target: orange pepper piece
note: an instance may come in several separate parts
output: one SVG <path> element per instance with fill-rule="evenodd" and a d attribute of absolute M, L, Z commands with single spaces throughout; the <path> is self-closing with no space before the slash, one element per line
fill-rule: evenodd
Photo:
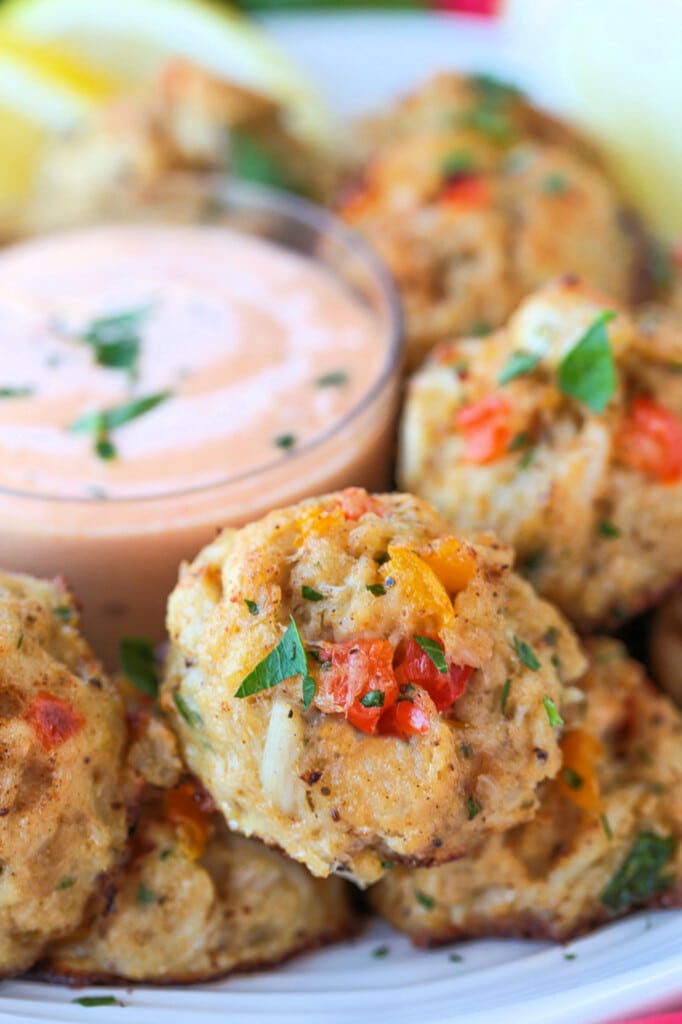
<path fill-rule="evenodd" d="M 436 573 L 419 554 L 409 548 L 396 545 L 388 545 L 389 561 L 382 565 L 379 572 L 386 587 L 390 579 L 399 587 L 404 598 L 409 604 L 424 612 L 433 614 L 438 622 L 438 630 L 451 621 L 454 615 L 452 602 L 443 584 Z"/>
<path fill-rule="evenodd" d="M 186 856 L 191 860 L 198 860 L 204 852 L 209 832 L 209 818 L 201 806 L 196 786 L 190 782 L 183 782 L 164 793 L 164 809 L 166 817 L 179 833 L 180 844 Z"/>
<path fill-rule="evenodd" d="M 449 594 L 454 594 L 466 588 L 476 573 L 476 556 L 470 545 L 451 536 L 433 540 L 425 547 L 419 549 L 419 557 L 432 569 Z"/>
<path fill-rule="evenodd" d="M 557 778 L 557 783 L 561 793 L 582 810 L 588 812 L 597 812 L 600 805 L 600 792 L 596 764 L 603 752 L 601 744 L 591 733 L 583 729 L 575 729 L 566 733 L 562 739 L 561 746 L 563 757 L 563 765 Z"/>

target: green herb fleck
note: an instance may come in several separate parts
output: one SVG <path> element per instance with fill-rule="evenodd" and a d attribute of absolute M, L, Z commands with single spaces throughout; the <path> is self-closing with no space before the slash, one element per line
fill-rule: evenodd
<path fill-rule="evenodd" d="M 613 840 L 613 832 L 607 817 L 603 812 L 600 816 L 600 820 L 605 834 L 608 840 Z"/>
<path fill-rule="evenodd" d="M 574 790 L 578 790 L 582 788 L 584 781 L 581 775 L 576 771 L 570 767 L 565 767 L 562 771 L 562 778 L 568 787 Z"/>
<path fill-rule="evenodd" d="M 141 329 L 144 319 L 149 315 L 149 307 L 139 309 L 94 319 L 82 333 L 76 335 L 76 339 L 92 346 L 96 363 L 106 367 L 134 371 L 138 360 L 141 346 Z"/>
<path fill-rule="evenodd" d="M 558 380 L 560 390 L 565 394 L 581 402 L 595 413 L 600 414 L 605 410 L 615 391 L 616 385 L 616 375 L 612 351 L 606 325 L 617 316 L 614 311 L 604 310 L 593 322 L 574 346 L 564 357 L 559 365 Z"/>
<path fill-rule="evenodd" d="M 254 601 L 246 598 L 244 602 L 248 610 L 251 615 L 256 616 L 259 614 L 259 608 L 258 604 Z"/>
<path fill-rule="evenodd" d="M 499 104 L 523 98 L 523 92 L 517 87 L 505 81 L 487 73 L 476 73 L 469 78 L 473 86 L 488 102 Z"/>
<path fill-rule="evenodd" d="M 107 1006 L 124 1006 L 116 997 L 109 995 L 102 995 L 100 996 L 83 996 L 71 1000 L 72 1004 L 76 1004 L 88 1008 Z"/>
<path fill-rule="evenodd" d="M 473 322 L 469 327 L 467 332 L 470 336 L 477 337 L 481 337 L 491 333 L 493 329 L 492 325 L 488 322 L 483 320 L 479 320 Z M 467 364 L 464 364 L 464 370 L 468 368 Z"/>
<path fill-rule="evenodd" d="M 462 120 L 463 126 L 479 133 L 498 145 L 504 145 L 512 142 L 516 134 L 513 123 L 506 114 L 487 105 L 482 106 L 465 114 Z"/>
<path fill-rule="evenodd" d="M 119 660 L 123 674 L 128 679 L 142 692 L 154 699 L 158 696 L 159 683 L 154 646 L 150 638 L 140 637 L 125 637 L 119 643 Z"/>
<path fill-rule="evenodd" d="M 162 850 L 160 854 L 160 861 L 166 861 L 173 853 L 173 848 L 167 848 Z"/>
<path fill-rule="evenodd" d="M 572 961 L 575 960 L 577 955 L 574 953 L 565 953 L 564 955 L 564 959 L 568 961 Z"/>
<path fill-rule="evenodd" d="M 367 708 L 383 707 L 385 696 L 383 691 L 375 689 L 369 691 L 360 698 L 360 704 Z"/>
<path fill-rule="evenodd" d="M 508 453 L 512 453 L 523 449 L 529 444 L 529 435 L 525 432 L 518 432 L 512 439 L 507 448 Z"/>
<path fill-rule="evenodd" d="M 663 869 L 675 852 L 676 844 L 674 837 L 663 837 L 651 832 L 643 832 L 638 837 L 630 852 L 600 896 L 601 901 L 612 914 L 621 913 L 668 887 L 672 880 L 672 875 L 662 875 Z"/>
<path fill-rule="evenodd" d="M 452 953 L 448 955 L 448 961 L 454 963 L 459 963 L 463 962 L 464 958 L 459 954 Z"/>
<path fill-rule="evenodd" d="M 0 399 L 22 398 L 31 396 L 33 393 L 33 389 L 28 387 L 2 387 L 0 390 Z"/>
<path fill-rule="evenodd" d="M 648 244 L 648 250 L 646 254 L 646 266 L 650 279 L 656 287 L 665 291 L 671 288 L 675 278 L 675 261 L 670 248 L 660 241 L 650 240 Z"/>
<path fill-rule="evenodd" d="M 117 455 L 115 447 L 108 437 L 103 436 L 95 441 L 95 451 L 98 457 L 106 461 L 110 461 L 116 458 Z"/>
<path fill-rule="evenodd" d="M 541 185 L 542 192 L 548 195 L 560 195 L 565 193 L 568 189 L 568 181 L 564 175 L 555 172 L 546 175 L 543 179 Z"/>
<path fill-rule="evenodd" d="M 518 463 L 519 468 L 523 470 L 527 468 L 532 463 L 534 456 L 534 448 L 528 448 L 522 455 Z"/>
<path fill-rule="evenodd" d="M 619 527 L 607 520 L 600 520 L 598 524 L 598 531 L 601 536 L 608 539 L 612 539 L 620 537 L 622 533 Z"/>
<path fill-rule="evenodd" d="M 447 674 L 447 665 L 443 651 L 439 644 L 435 641 L 427 637 L 415 635 L 413 638 L 439 672 L 442 674 Z"/>
<path fill-rule="evenodd" d="M 480 804 L 476 801 L 474 797 L 470 796 L 467 801 L 467 812 L 468 820 L 473 820 L 477 816 L 481 809 Z"/>
<path fill-rule="evenodd" d="M 278 643 L 245 678 L 234 695 L 237 698 L 243 698 L 273 687 L 284 681 L 298 675 L 302 675 L 304 684 L 308 675 L 306 653 L 295 620 L 291 616 L 289 625 Z M 304 707 L 306 707 L 306 694 L 304 689 Z M 311 685 L 307 683 L 308 693 Z"/>
<path fill-rule="evenodd" d="M 309 586 L 304 584 L 301 589 L 301 592 L 304 599 L 313 602 L 319 602 L 323 600 L 323 595 L 319 592 Z"/>
<path fill-rule="evenodd" d="M 529 552 L 522 558 L 522 567 L 525 572 L 533 574 L 532 573 L 539 571 L 545 559 L 545 552 L 541 549 Z"/>
<path fill-rule="evenodd" d="M 230 134 L 229 145 L 229 169 L 235 177 L 280 189 L 292 190 L 292 182 L 290 176 L 267 148 L 253 135 L 240 130 L 233 129 Z"/>
<path fill-rule="evenodd" d="M 427 910 L 433 910 L 436 904 L 436 902 L 431 896 L 419 890 L 415 893 L 415 897 L 418 903 Z"/>
<path fill-rule="evenodd" d="M 522 663 L 532 671 L 536 671 L 540 669 L 540 663 L 533 650 L 526 642 L 521 640 L 514 634 L 513 642 L 516 653 Z"/>
<path fill-rule="evenodd" d="M 74 886 L 76 879 L 70 876 L 62 878 L 57 884 L 55 889 L 59 891 L 68 889 Z"/>
<path fill-rule="evenodd" d="M 312 704 L 317 691 L 317 686 L 315 681 L 310 675 L 306 674 L 303 678 L 302 683 L 302 697 L 303 711 L 306 712 Z"/>
<path fill-rule="evenodd" d="M 372 957 L 376 959 L 381 959 L 386 957 L 390 952 L 390 946 L 384 945 L 375 948 L 372 952 Z"/>
<path fill-rule="evenodd" d="M 375 584 L 366 585 L 366 590 L 375 596 L 383 596 L 386 592 L 385 588 L 382 584 L 379 583 Z"/>
<path fill-rule="evenodd" d="M 501 707 L 502 715 L 506 713 L 507 702 L 508 700 L 511 687 L 511 680 L 509 677 L 505 682 L 503 689 L 501 700 Z"/>
<path fill-rule="evenodd" d="M 514 351 L 498 376 L 498 384 L 503 385 L 521 376 L 529 374 L 535 370 L 539 363 L 541 358 L 538 354 L 524 351 Z"/>
<path fill-rule="evenodd" d="M 176 707 L 181 716 L 187 725 L 192 728 L 199 726 L 203 723 L 197 711 L 190 707 L 180 693 L 177 692 L 173 694 L 173 700 Z"/>
<path fill-rule="evenodd" d="M 155 893 L 141 882 L 138 884 L 136 896 L 137 903 L 144 905 L 151 905 L 157 901 L 157 897 Z"/>
<path fill-rule="evenodd" d="M 543 642 L 551 646 L 555 646 L 558 640 L 559 636 L 559 631 L 557 627 L 551 626 L 546 632 L 542 638 Z"/>
<path fill-rule="evenodd" d="M 380 864 L 381 864 L 382 869 L 388 870 L 392 870 L 395 866 L 395 862 L 388 860 L 381 860 Z"/>
<path fill-rule="evenodd" d="M 476 163 L 471 153 L 465 150 L 456 150 L 446 155 L 441 166 L 441 172 L 444 178 L 449 179 L 468 174 L 472 172 L 476 169 Z"/>
<path fill-rule="evenodd" d="M 24 634 L 23 630 L 20 630 L 17 641 L 16 647 L 19 651 L 22 647 L 24 638 Z"/>
<path fill-rule="evenodd" d="M 550 726 L 555 727 L 563 724 L 563 720 L 556 707 L 552 699 L 546 696 L 543 699 L 543 703 L 546 710 Z"/>
<path fill-rule="evenodd" d="M 460 745 L 460 752 L 465 759 L 469 759 L 472 753 L 472 749 L 470 745 L 464 743 Z"/>
<path fill-rule="evenodd" d="M 292 434 L 285 434 L 274 438 L 273 443 L 278 447 L 286 451 L 292 450 L 296 443 L 296 437 Z"/>
<path fill-rule="evenodd" d="M 167 391 L 154 394 L 111 408 L 86 414 L 70 424 L 69 430 L 74 433 L 92 433 L 95 438 L 95 452 L 101 458 L 108 460 L 115 458 L 116 452 L 109 435 L 111 431 L 149 412 L 161 403 L 171 397 L 172 392 Z"/>
<path fill-rule="evenodd" d="M 53 608 L 53 614 L 62 621 L 66 623 L 70 622 L 73 616 L 73 609 L 67 605 L 60 605 Z"/>
<path fill-rule="evenodd" d="M 318 387 L 342 387 L 348 384 L 350 378 L 348 372 L 341 370 L 337 370 L 326 373 L 316 378 L 314 383 Z"/>

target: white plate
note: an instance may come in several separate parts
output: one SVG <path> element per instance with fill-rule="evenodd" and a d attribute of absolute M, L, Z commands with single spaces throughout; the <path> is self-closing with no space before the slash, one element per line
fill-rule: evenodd
<path fill-rule="evenodd" d="M 682 1002 L 682 912 L 663 912 L 635 915 L 567 946 L 509 941 L 471 942 L 434 951 L 414 951 L 406 940 L 376 921 L 357 941 L 296 960 L 279 970 L 183 989 L 154 988 L 73 990 L 11 980 L 0 988 L 0 1019 L 27 1023 L 55 1021 L 133 1024 L 213 1024 L 218 1021 L 233 1024 L 310 1024 L 516 1024 L 599 1024 L 629 1014 Z M 498 25 L 435 15 L 299 15 L 267 19 L 276 36 L 318 80 L 335 108 L 344 114 L 368 111 L 440 68 L 486 69 L 516 81 L 547 106 L 571 114 L 571 77 L 562 66 L 560 45 L 589 0 L 535 1 L 511 6 L 511 16 Z M 640 41 L 626 17 L 615 20 L 613 45 L 634 53 Z M 82 994 L 116 994 L 125 1006 L 84 1010 L 71 1001 Z M 681 7 L 659 0 L 658 17 L 663 11 L 679 25 Z M 387 945 L 388 955 L 376 958 L 372 953 Z M 631 4 L 631 0 L 618 0 L 619 10 Z M 599 0 L 612 8 L 614 0 Z"/>

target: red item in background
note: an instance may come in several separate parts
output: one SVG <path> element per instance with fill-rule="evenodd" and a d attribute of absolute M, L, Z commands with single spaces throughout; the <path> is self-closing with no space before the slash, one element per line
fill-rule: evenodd
<path fill-rule="evenodd" d="M 481 17 L 495 17 L 501 15 L 502 0 L 435 0 L 431 5 L 437 9 L 449 12 L 463 14 L 469 14 Z"/>

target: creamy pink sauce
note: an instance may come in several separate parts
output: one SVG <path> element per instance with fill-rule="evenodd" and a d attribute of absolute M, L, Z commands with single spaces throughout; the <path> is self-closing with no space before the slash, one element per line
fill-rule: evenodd
<path fill-rule="evenodd" d="M 388 486 L 399 383 L 398 369 L 384 373 L 391 361 L 389 329 L 322 266 L 268 242 L 208 226 L 103 226 L 23 243 L 0 253 L 0 397 L 0 477 L 0 568 L 46 576 L 65 574 L 84 604 L 84 630 L 100 656 L 113 665 L 119 636 L 144 635 L 162 639 L 166 599 L 176 580 L 180 560 L 192 558 L 221 526 L 242 524 L 303 497 L 354 484 L 380 491 Z M 128 370 L 97 365 L 97 349 L 80 339 L 96 319 L 139 311 L 139 357 Z M 117 457 L 106 459 L 96 452 L 97 433 L 72 431 L 78 419 L 167 391 L 171 395 L 149 411 L 107 432 Z M 281 448 L 276 439 L 293 436 L 293 448 Z"/>
<path fill-rule="evenodd" d="M 380 373 L 387 354 L 372 342 L 376 327 L 368 313 L 320 266 L 268 243 L 212 227 L 142 225 L 97 228 L 27 243 L 0 254 L 0 389 L 29 389 L 29 396 L 0 398 L 0 480 L 6 488 L 61 497 L 104 495 L 113 498 L 155 495 L 213 484 L 283 459 L 332 428 L 364 397 Z M 94 347 L 78 339 L 97 319 L 139 311 L 140 354 L 132 370 L 98 366 Z M 70 428 L 81 417 L 167 391 L 171 395 L 153 409 L 109 432 L 117 457 L 105 460 L 95 454 L 95 432 L 75 433 Z M 320 385 L 326 379 L 342 383 Z"/>

